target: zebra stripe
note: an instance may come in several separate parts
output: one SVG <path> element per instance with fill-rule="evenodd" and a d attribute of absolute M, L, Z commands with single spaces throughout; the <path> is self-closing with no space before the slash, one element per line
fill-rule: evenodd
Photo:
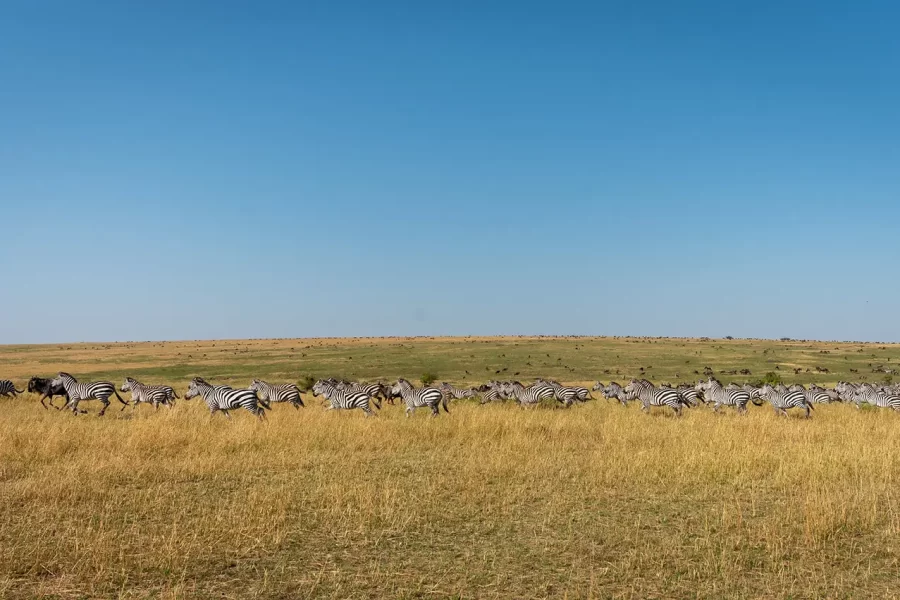
<path fill-rule="evenodd" d="M 810 410 L 812 406 L 807 399 L 804 392 L 787 390 L 780 391 L 767 384 L 756 392 L 757 396 L 768 400 L 775 410 L 776 414 L 781 414 L 787 417 L 787 409 L 796 407 L 804 409 L 806 418 L 810 418 Z"/>
<path fill-rule="evenodd" d="M 414 412 L 415 408 L 427 406 L 431 408 L 433 418 L 439 415 L 439 405 L 443 406 L 445 412 L 449 413 L 448 406 L 447 397 L 439 388 L 431 387 L 427 387 L 416 389 L 406 380 L 401 378 L 392 388 L 393 393 L 399 393 L 406 405 L 406 416 L 408 417 Z"/>
<path fill-rule="evenodd" d="M 10 396 L 15 398 L 17 394 L 24 393 L 24 391 L 16 389 L 12 381 L 6 380 L 0 380 L 0 396 L 8 397 Z"/>
<path fill-rule="evenodd" d="M 109 399 L 113 394 L 123 404 L 127 406 L 128 402 L 124 401 L 110 382 L 96 382 L 80 383 L 70 374 L 63 372 L 59 372 L 58 377 L 51 382 L 52 385 L 63 385 L 70 399 L 63 409 L 71 407 L 74 415 L 79 414 L 78 405 L 80 401 L 94 399 L 101 400 L 103 407 L 97 416 L 103 416 L 110 403 Z M 87 412 L 82 410 L 81 414 Z"/>
<path fill-rule="evenodd" d="M 677 417 L 681 415 L 682 404 L 686 404 L 686 402 L 676 390 L 668 388 L 656 388 L 649 382 L 645 380 L 638 381 L 633 379 L 624 389 L 625 396 L 631 396 L 640 400 L 642 404 L 641 410 L 648 413 L 651 406 L 667 406 L 673 409 Z"/>
<path fill-rule="evenodd" d="M 367 394 L 359 392 L 353 392 L 339 389 L 334 385 L 326 381 L 320 380 L 315 383 L 312 389 L 313 395 L 316 396 L 322 395 L 329 400 L 330 405 L 325 409 L 327 410 L 360 408 L 365 413 L 366 417 L 375 415 L 369 405 L 370 398 Z"/>
<path fill-rule="evenodd" d="M 299 389 L 296 384 L 291 383 L 281 384 L 271 384 L 255 378 L 251 383 L 248 389 L 255 391 L 261 402 L 277 402 L 275 403 L 288 402 L 296 409 L 304 405 Z"/>
<path fill-rule="evenodd" d="M 124 392 L 131 391 L 132 395 L 132 410 L 134 410 L 138 404 L 143 403 L 151 404 L 157 411 L 160 404 L 164 404 L 172 408 L 173 404 L 172 399 L 177 397 L 173 388 L 163 385 L 146 385 L 141 383 L 130 377 L 127 377 L 119 390 Z M 124 405 L 121 410 L 124 410 Z"/>
<path fill-rule="evenodd" d="M 450 398 L 457 399 L 471 398 L 475 396 L 475 390 L 458 388 L 446 382 L 443 382 L 439 389 L 450 397 Z"/>
<path fill-rule="evenodd" d="M 260 419 L 266 419 L 264 411 L 261 407 L 258 396 L 255 391 L 247 389 L 237 389 L 224 385 L 214 386 L 199 377 L 194 377 L 184 398 L 188 400 L 197 396 L 202 396 L 210 411 L 210 415 L 214 415 L 217 411 L 221 411 L 226 417 L 231 418 L 229 411 L 243 408 Z"/>
<path fill-rule="evenodd" d="M 386 397 L 385 386 L 380 383 L 364 384 L 366 383 L 339 382 L 334 386 L 338 389 L 351 392 L 367 394 L 376 408 L 381 409 L 381 405 L 378 399 L 379 396 Z"/>
<path fill-rule="evenodd" d="M 505 382 L 502 389 L 509 395 L 514 398 L 522 407 L 537 405 L 542 399 L 555 397 L 555 391 L 547 385 L 534 385 L 526 388 L 518 381 L 513 382 Z"/>
<path fill-rule="evenodd" d="M 733 387 L 725 388 L 717 379 L 710 377 L 706 382 L 701 381 L 697 383 L 694 389 L 699 392 L 703 393 L 706 401 L 714 403 L 713 411 L 717 413 L 721 406 L 732 406 L 741 414 L 746 413 L 746 406 L 750 399 L 751 394 L 741 388 Z"/>

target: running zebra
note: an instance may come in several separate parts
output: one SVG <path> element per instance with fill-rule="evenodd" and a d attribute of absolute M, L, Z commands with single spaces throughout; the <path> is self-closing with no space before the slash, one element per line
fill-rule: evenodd
<path fill-rule="evenodd" d="M 165 385 L 145 385 L 130 377 L 126 377 L 120 389 L 123 392 L 131 391 L 132 395 L 132 410 L 134 410 L 139 403 L 146 403 L 151 404 L 157 411 L 160 404 L 165 404 L 171 409 L 174 404 L 173 399 L 178 397 L 173 388 Z M 124 405 L 121 410 L 125 409 Z"/>
<path fill-rule="evenodd" d="M 781 414 L 787 417 L 787 409 L 796 407 L 804 409 L 805 413 L 805 418 L 809 418 L 812 405 L 807 399 L 805 392 L 787 390 L 785 391 L 779 391 L 768 384 L 764 384 L 760 389 L 755 392 L 757 396 L 769 401 L 777 414 Z"/>
<path fill-rule="evenodd" d="M 450 398 L 456 399 L 471 398 L 476 395 L 476 391 L 470 388 L 466 389 L 458 388 L 446 382 L 443 382 L 439 388 L 443 392 Z"/>
<path fill-rule="evenodd" d="M 687 402 L 690 406 L 695 407 L 701 402 L 704 401 L 699 391 L 689 384 L 680 384 L 676 389 Z"/>
<path fill-rule="evenodd" d="M 795 384 L 789 387 L 789 391 L 797 391 L 802 392 L 810 403 L 829 403 L 832 398 L 826 391 L 820 388 L 816 389 L 812 384 L 808 390 L 802 384 Z"/>
<path fill-rule="evenodd" d="M 265 420 L 266 416 L 256 392 L 249 389 L 235 389 L 226 385 L 214 386 L 200 377 L 195 377 L 191 382 L 185 397 L 186 401 L 197 396 L 202 396 L 210 411 L 211 416 L 220 411 L 228 418 L 232 418 L 228 411 L 243 408 L 261 420 Z"/>
<path fill-rule="evenodd" d="M 656 388 L 652 384 L 645 380 L 638 380 L 632 379 L 630 383 L 623 390 L 627 397 L 633 397 L 638 399 L 642 402 L 641 410 L 648 413 L 651 406 L 667 406 L 673 409 L 677 417 L 681 415 L 682 405 L 690 406 L 682 397 L 676 389 Z"/>
<path fill-rule="evenodd" d="M 427 406 L 431 408 L 433 418 L 439 415 L 439 404 L 442 404 L 445 412 L 449 413 L 447 397 L 439 388 L 431 387 L 426 387 L 418 389 L 414 388 L 407 380 L 400 378 L 392 388 L 392 393 L 399 393 L 406 405 L 406 416 L 408 417 L 414 412 L 415 408 Z"/>
<path fill-rule="evenodd" d="M 726 388 L 722 386 L 721 382 L 713 377 L 709 377 L 707 381 L 699 381 L 694 388 L 698 392 L 702 392 L 706 402 L 713 402 L 713 412 L 717 412 L 721 406 L 733 406 L 741 414 L 745 414 L 747 410 L 746 407 L 751 398 L 750 393 L 738 387 L 730 387 Z"/>
<path fill-rule="evenodd" d="M 292 383 L 280 384 L 270 384 L 264 381 L 257 379 L 253 379 L 248 389 L 256 392 L 258 397 L 261 402 L 274 402 L 278 403 L 283 402 L 288 402 L 296 409 L 304 405 L 298 386 Z"/>
<path fill-rule="evenodd" d="M 381 405 L 379 401 L 379 396 L 386 398 L 387 396 L 385 389 L 387 387 L 380 383 L 364 384 L 366 383 L 339 382 L 335 386 L 339 390 L 367 394 L 376 408 L 381 409 Z"/>
<path fill-rule="evenodd" d="M 627 402 L 630 398 L 625 393 L 623 387 L 615 381 L 611 381 L 610 384 L 602 388 L 602 393 L 606 399 L 613 399 L 619 402 L 624 406 L 627 406 Z"/>
<path fill-rule="evenodd" d="M 854 400 L 858 409 L 863 402 L 879 408 L 890 408 L 894 410 L 900 410 L 900 396 L 883 392 L 875 389 L 871 384 L 863 383 L 856 387 Z"/>
<path fill-rule="evenodd" d="M 25 391 L 16 389 L 12 381 L 6 380 L 0 380 L 0 396 L 9 397 L 15 398 L 17 394 L 25 393 L 23 392 Z"/>
<path fill-rule="evenodd" d="M 370 397 L 364 393 L 338 389 L 335 385 L 327 381 L 318 380 L 312 388 L 313 395 L 317 398 L 320 394 L 330 401 L 325 410 L 346 409 L 352 409 L 359 408 L 364 412 L 366 417 L 375 416 L 369 405 Z"/>
<path fill-rule="evenodd" d="M 542 399 L 555 397 L 555 392 L 551 387 L 544 385 L 533 385 L 527 388 L 517 381 L 502 383 L 502 390 L 510 397 L 515 398 L 518 403 L 523 407 L 537 405 Z"/>
<path fill-rule="evenodd" d="M 501 387 L 500 383 L 492 380 L 476 389 L 481 398 L 480 404 L 485 404 L 492 402 L 501 401 L 505 399 L 504 395 L 502 395 L 500 387 Z"/>
<path fill-rule="evenodd" d="M 567 406 L 569 406 L 574 402 L 584 402 L 593 399 L 588 389 L 580 386 L 564 386 L 558 382 L 553 380 L 546 380 L 539 378 L 535 383 L 548 385 L 553 388 L 557 398 Z"/>
<path fill-rule="evenodd" d="M 109 399 L 113 394 L 124 406 L 129 404 L 119 396 L 114 385 L 109 382 L 100 382 L 80 383 L 70 374 L 63 372 L 59 372 L 58 377 L 52 381 L 51 385 L 62 385 L 70 398 L 63 409 L 71 407 L 74 415 L 79 415 L 78 402 L 94 399 L 101 400 L 103 407 L 97 416 L 103 416 L 110 404 Z M 87 411 L 81 410 L 82 415 Z"/>

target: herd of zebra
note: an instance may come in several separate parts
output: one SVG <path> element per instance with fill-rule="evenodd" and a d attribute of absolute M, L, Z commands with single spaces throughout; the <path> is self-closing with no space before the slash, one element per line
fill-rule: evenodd
<path fill-rule="evenodd" d="M 693 385 L 685 384 L 674 387 L 664 384 L 657 386 L 645 379 L 633 379 L 624 387 L 613 381 L 608 384 L 598 382 L 590 389 L 578 386 L 566 386 L 558 382 L 541 378 L 527 386 L 517 381 L 490 381 L 478 387 L 458 388 L 448 383 L 418 388 L 402 377 L 395 384 L 350 382 L 332 378 L 318 380 L 309 390 L 314 397 L 324 396 L 327 409 L 361 409 L 366 417 L 375 415 L 371 406 L 381 410 L 382 402 L 402 401 L 408 418 L 417 408 L 427 407 L 435 418 L 441 406 L 448 413 L 448 400 L 479 397 L 481 404 L 511 400 L 523 407 L 534 406 L 546 399 L 560 403 L 566 407 L 593 399 L 590 391 L 599 391 L 608 400 L 615 400 L 627 406 L 629 401 L 638 401 L 645 412 L 654 406 L 671 408 L 678 417 L 684 408 L 708 403 L 716 413 L 723 405 L 745 414 L 749 403 L 759 406 L 768 401 L 777 413 L 786 416 L 789 408 L 800 408 L 808 419 L 814 403 L 853 402 L 857 408 L 864 404 L 900 411 L 900 384 L 879 386 L 867 383 L 840 382 L 832 389 L 797 384 L 790 386 L 764 384 L 760 386 L 732 384 L 724 385 L 712 376 Z M 77 407 L 81 401 L 98 400 L 102 405 L 99 416 L 104 415 L 114 395 L 124 407 L 148 404 L 157 409 L 162 405 L 172 408 L 179 396 L 169 385 L 147 385 L 127 376 L 119 390 L 110 382 L 79 382 L 70 374 L 61 371 L 55 379 L 31 378 L 27 390 L 41 394 L 40 402 L 46 410 L 45 398 L 55 409 L 71 409 L 75 415 L 87 412 Z M 221 411 L 228 418 L 230 410 L 244 409 L 261 419 L 266 419 L 265 410 L 271 410 L 271 403 L 287 403 L 298 409 L 305 406 L 300 388 L 295 383 L 271 384 L 255 378 L 246 389 L 211 384 L 199 376 L 190 381 L 184 399 L 203 397 L 211 415 Z M 0 396 L 15 396 L 23 392 L 8 380 L 0 380 Z M 53 404 L 53 396 L 63 396 L 66 401 L 62 408 Z M 130 403 L 120 396 L 119 391 L 132 393 Z"/>

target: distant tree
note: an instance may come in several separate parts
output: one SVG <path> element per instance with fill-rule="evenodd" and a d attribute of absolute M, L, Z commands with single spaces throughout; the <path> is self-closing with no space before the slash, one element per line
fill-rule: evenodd
<path fill-rule="evenodd" d="M 726 336 L 725 339 L 728 340 L 732 340 L 735 338 L 732 336 Z"/>
<path fill-rule="evenodd" d="M 782 379 L 780 375 L 774 372 L 767 372 L 764 377 L 763 383 L 768 384 L 774 386 L 782 383 Z"/>

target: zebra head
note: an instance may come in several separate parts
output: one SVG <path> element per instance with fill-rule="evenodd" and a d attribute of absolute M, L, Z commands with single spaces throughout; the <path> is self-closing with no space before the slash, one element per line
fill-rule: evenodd
<path fill-rule="evenodd" d="M 591 391 L 599 391 L 603 390 L 605 386 L 604 385 L 601 381 L 597 381 L 593 387 L 592 386 Z"/>
<path fill-rule="evenodd" d="M 120 391 L 126 392 L 132 390 L 132 387 L 137 381 L 130 377 L 126 377 L 121 387 L 120 386 Z"/>
<path fill-rule="evenodd" d="M 311 389 L 313 396 L 316 397 L 327 394 L 333 388 L 323 380 L 317 380 Z"/>
<path fill-rule="evenodd" d="M 261 380 L 257 379 L 253 379 L 251 383 L 248 388 L 250 390 L 259 392 L 262 384 Z"/>
<path fill-rule="evenodd" d="M 188 390 L 184 397 L 187 401 L 188 400 L 201 395 L 203 391 L 212 387 L 210 384 L 200 377 L 195 377 L 190 382 Z"/>
<path fill-rule="evenodd" d="M 392 394 L 399 395 L 406 391 L 412 389 L 413 387 L 406 379 L 400 378 L 391 388 Z"/>

